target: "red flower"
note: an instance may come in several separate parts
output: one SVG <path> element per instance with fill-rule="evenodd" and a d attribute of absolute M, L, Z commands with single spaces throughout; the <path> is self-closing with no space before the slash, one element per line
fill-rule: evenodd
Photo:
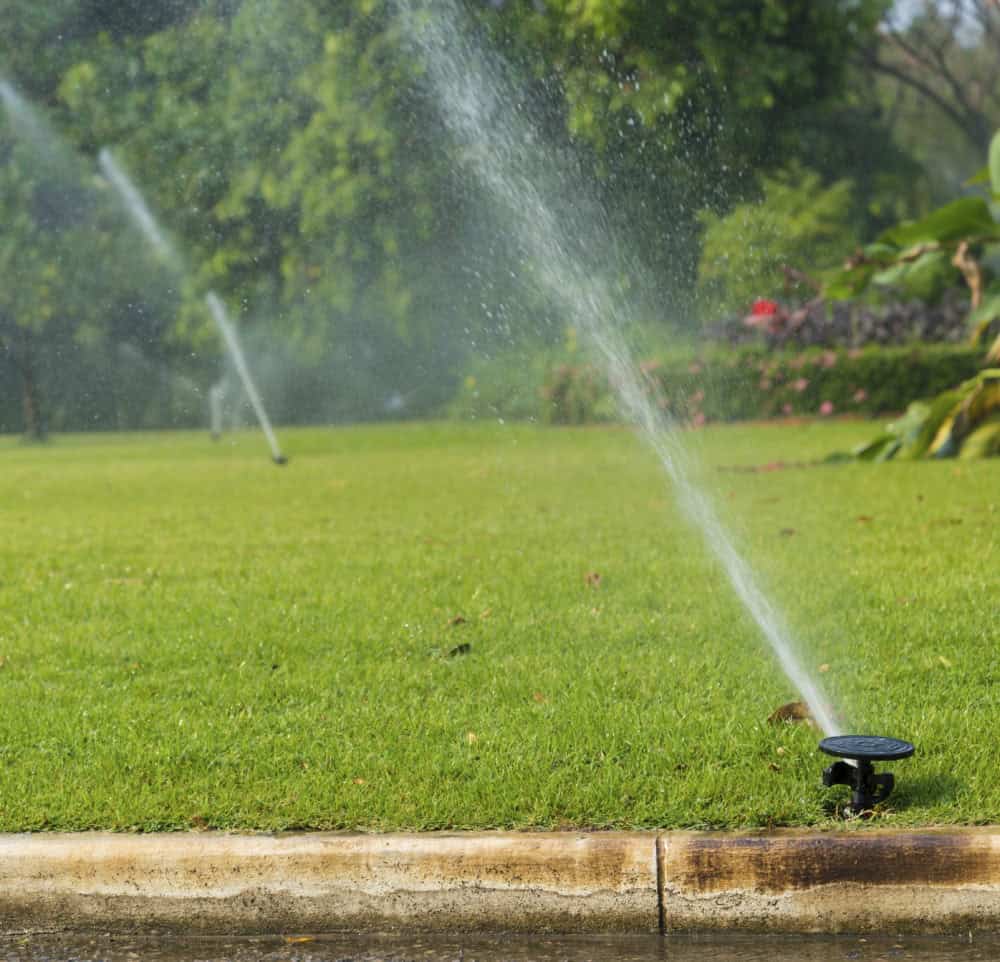
<path fill-rule="evenodd" d="M 756 317 L 773 316 L 779 311 L 779 305 L 775 300 L 761 298 L 754 301 L 751 310 L 751 316 Z"/>

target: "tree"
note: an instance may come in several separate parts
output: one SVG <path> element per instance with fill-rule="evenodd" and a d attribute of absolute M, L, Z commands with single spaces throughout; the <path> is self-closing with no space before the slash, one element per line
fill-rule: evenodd
<path fill-rule="evenodd" d="M 860 139 L 872 143 L 882 159 L 894 153 L 902 183 L 905 164 L 888 142 L 873 104 L 857 95 L 847 96 L 851 53 L 871 37 L 886 5 L 880 1 L 815 3 L 808 0 L 714 0 L 710 2 L 597 0 L 588 3 L 560 0 L 539 4 L 506 2 L 495 16 L 500 37 L 541 77 L 555 77 L 545 88 L 561 103 L 566 128 L 577 141 L 591 145 L 597 156 L 596 170 L 619 226 L 645 254 L 654 275 L 663 278 L 660 301 L 669 301 L 672 291 L 691 287 L 697 272 L 703 209 L 723 215 L 735 204 L 759 200 L 758 173 L 782 169 L 797 160 L 820 173 L 826 185 L 848 177 L 856 181 L 859 196 L 853 214 L 861 231 L 879 225 L 886 212 L 867 203 L 874 194 L 884 201 L 894 193 L 884 181 L 889 165 L 871 171 L 865 152 L 850 148 Z"/>
<path fill-rule="evenodd" d="M 403 49 L 396 16 L 388 5 L 359 0 L 334 7 L 312 0 L 283 3 L 247 0 L 230 16 L 209 8 L 151 36 L 118 43 L 106 38 L 67 73 L 61 87 L 67 128 L 88 153 L 114 143 L 180 243 L 198 288 L 213 288 L 251 313 L 287 346 L 297 344 L 303 365 L 336 364 L 338 372 L 328 380 L 374 402 L 400 390 L 408 369 L 454 353 L 452 326 L 440 322 L 457 314 L 439 310 L 449 250 L 456 249 L 455 223 L 463 217 L 446 185 L 451 174 L 434 135 L 441 125 L 414 92 L 415 71 Z M 190 314 L 189 338 L 204 341 L 203 315 Z"/>
<path fill-rule="evenodd" d="M 887 78 L 896 87 L 898 96 L 908 91 L 946 117 L 972 150 L 981 155 L 987 150 L 992 133 L 1000 121 L 1000 6 L 991 0 L 924 0 L 917 14 L 905 20 L 899 8 L 891 8 L 873 35 L 859 49 L 861 62 L 874 74 Z"/>
<path fill-rule="evenodd" d="M 128 425 L 113 408 L 119 380 L 113 367 L 118 348 L 127 344 L 149 361 L 177 360 L 166 331 L 177 310 L 176 298 L 159 280 L 107 191 L 98 189 L 89 168 L 65 148 L 41 120 L 22 115 L 16 125 L 0 122 L 0 349 L 19 376 L 23 432 L 40 441 L 53 419 L 70 426 Z"/>

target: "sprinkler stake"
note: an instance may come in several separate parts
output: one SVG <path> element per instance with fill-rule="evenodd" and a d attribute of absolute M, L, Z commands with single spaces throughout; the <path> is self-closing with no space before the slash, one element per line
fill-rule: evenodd
<path fill-rule="evenodd" d="M 847 760 L 835 762 L 823 771 L 823 786 L 846 785 L 852 789 L 851 801 L 845 812 L 857 816 L 866 813 L 870 815 L 875 806 L 886 800 L 894 786 L 894 776 L 887 772 L 876 775 L 872 761 L 901 759 L 911 756 L 916 749 L 911 743 L 890 737 L 862 735 L 844 735 L 825 738 L 819 744 L 819 749 L 824 753 Z"/>

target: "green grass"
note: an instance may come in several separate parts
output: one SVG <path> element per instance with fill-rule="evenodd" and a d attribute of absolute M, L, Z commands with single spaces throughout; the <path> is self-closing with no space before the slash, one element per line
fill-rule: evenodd
<path fill-rule="evenodd" d="M 619 429 L 564 430 L 493 425 L 426 425 L 283 432 L 292 463 L 277 470 L 255 434 L 214 446 L 196 435 L 63 437 L 45 448 L 0 441 L 0 829 L 331 828 L 632 827 L 830 825 L 814 730 L 765 721 L 793 692 L 693 530 L 677 513 L 659 467 L 633 434 Z M 807 461 L 871 436 L 872 424 L 718 427 L 692 436 L 721 512 L 791 625 L 848 728 L 911 738 L 919 754 L 894 766 L 899 785 L 881 824 L 1000 822 L 1000 784 L 995 761 L 1000 725 L 1000 462 L 854 464 L 751 473 L 727 469 L 773 461 Z M 602 574 L 598 589 L 584 581 L 591 570 Z"/>

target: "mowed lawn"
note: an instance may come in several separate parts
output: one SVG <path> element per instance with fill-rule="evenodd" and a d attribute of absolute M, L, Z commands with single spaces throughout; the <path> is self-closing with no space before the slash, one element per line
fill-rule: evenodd
<path fill-rule="evenodd" d="M 835 824 L 820 779 L 819 733 L 803 724 L 768 724 L 770 712 L 796 696 L 700 539 L 676 510 L 663 473 L 642 443 L 628 430 L 445 424 L 283 431 L 291 464 L 274 467 L 259 436 L 249 432 L 215 445 L 195 434 L 60 437 L 44 448 L 0 441 L 0 829 L 416 829 L 514 827 L 714 827 Z M 795 631 L 805 662 L 828 691 L 846 729 L 909 738 L 919 753 L 893 766 L 899 786 L 879 824 L 1000 822 L 1000 461 L 817 466 L 807 463 L 872 435 L 872 423 L 715 427 L 689 436 L 721 514 Z"/>

